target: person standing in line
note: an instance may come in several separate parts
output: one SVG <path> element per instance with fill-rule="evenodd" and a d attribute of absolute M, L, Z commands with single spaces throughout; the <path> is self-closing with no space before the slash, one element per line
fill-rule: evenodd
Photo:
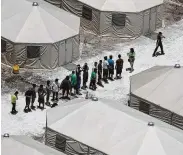
<path fill-rule="evenodd" d="M 96 88 L 96 79 L 97 69 L 95 67 L 91 74 L 91 78 L 90 81 L 91 79 L 90 84 L 90 89 L 95 90 L 96 90 L 97 86 Z"/>
<path fill-rule="evenodd" d="M 83 84 L 82 89 L 86 89 L 87 88 L 87 84 L 86 84 L 88 81 L 88 74 L 89 68 L 87 64 L 88 63 L 85 63 L 82 69 L 83 71 Z"/>
<path fill-rule="evenodd" d="M 46 94 L 46 92 L 43 87 L 43 85 L 40 85 L 39 89 L 38 90 L 38 98 L 39 106 L 37 106 L 41 109 L 44 109 L 45 99 L 44 98 Z M 42 108 L 41 106 L 42 103 Z"/>
<path fill-rule="evenodd" d="M 11 100 L 12 108 L 11 114 L 15 114 L 19 111 L 16 111 L 16 102 L 18 99 L 18 91 L 17 91 L 11 96 Z"/>
<path fill-rule="evenodd" d="M 81 95 L 80 91 L 81 81 L 81 73 L 82 71 L 80 66 L 78 63 L 76 70 L 77 84 L 76 94 Z"/>
<path fill-rule="evenodd" d="M 123 59 L 121 59 L 121 55 L 119 53 L 118 58 L 116 61 L 116 68 L 115 66 L 116 72 L 116 79 L 119 79 L 117 78 L 121 79 L 121 75 L 123 67 L 123 63 L 124 63 Z"/>
<path fill-rule="evenodd" d="M 33 86 L 31 90 L 32 90 L 32 96 L 31 105 L 31 109 L 35 110 L 33 109 L 35 109 L 34 103 L 36 98 L 36 84 L 31 85 Z"/>
<path fill-rule="evenodd" d="M 103 66 L 103 79 L 105 83 L 108 83 L 107 76 L 108 78 L 108 71 L 109 65 L 107 60 L 107 56 L 104 57 Z"/>
<path fill-rule="evenodd" d="M 30 105 L 32 97 L 32 90 L 30 87 L 25 93 L 26 107 L 25 105 L 24 112 L 27 112 L 25 113 L 30 112 L 31 112 Z"/>
<path fill-rule="evenodd" d="M 60 86 L 60 89 L 62 89 L 62 97 L 60 98 L 65 99 L 70 99 L 69 96 L 70 86 L 70 82 L 69 78 L 71 77 L 67 76 L 66 77 L 62 82 Z M 66 91 L 66 95 L 65 97 L 65 93 Z"/>
<path fill-rule="evenodd" d="M 131 69 L 130 67 L 130 72 L 133 72 L 134 70 L 134 66 L 135 56 L 135 52 L 133 48 L 130 48 L 130 52 L 126 54 L 128 55 L 128 62 L 130 63 Z"/>
<path fill-rule="evenodd" d="M 157 38 L 156 47 L 152 56 L 154 56 L 152 57 L 156 56 L 156 53 L 159 47 L 160 47 L 161 51 L 161 55 L 164 55 L 165 54 L 163 49 L 162 38 L 165 38 L 162 33 L 163 32 L 159 32 L 157 36 Z"/>
<path fill-rule="evenodd" d="M 71 95 L 75 94 L 74 95 L 76 94 L 77 86 L 77 77 L 74 70 L 73 72 L 72 70 L 71 79 Z M 74 88 L 74 93 L 72 93 L 72 91 Z"/>
<path fill-rule="evenodd" d="M 53 96 L 52 101 L 56 101 L 54 100 L 58 101 L 58 96 L 60 85 L 59 87 L 58 79 L 55 79 L 55 81 L 52 86 Z"/>
<path fill-rule="evenodd" d="M 51 85 L 49 80 L 47 81 L 46 90 L 46 103 L 49 107 L 50 103 L 49 101 L 52 89 Z"/>
<path fill-rule="evenodd" d="M 112 59 L 113 57 L 114 56 L 110 55 L 108 60 L 109 68 L 109 77 L 107 77 L 111 80 L 113 80 L 114 70 L 114 60 Z"/>
<path fill-rule="evenodd" d="M 97 84 L 103 87 L 102 80 L 101 82 L 102 78 L 102 69 L 103 71 L 102 64 L 102 60 L 100 60 L 98 66 L 98 80 Z"/>

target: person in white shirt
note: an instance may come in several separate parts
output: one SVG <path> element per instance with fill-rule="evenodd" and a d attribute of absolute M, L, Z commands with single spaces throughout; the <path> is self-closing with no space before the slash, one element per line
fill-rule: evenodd
<path fill-rule="evenodd" d="M 60 88 L 58 81 L 58 79 L 55 79 L 55 81 L 52 86 L 53 96 L 52 101 L 56 101 L 54 100 L 58 101 L 58 93 L 60 89 L 59 86 Z"/>
<path fill-rule="evenodd" d="M 107 56 L 104 57 L 103 66 L 103 76 L 104 82 L 108 82 L 107 78 L 108 76 L 108 72 L 109 64 L 107 58 Z"/>

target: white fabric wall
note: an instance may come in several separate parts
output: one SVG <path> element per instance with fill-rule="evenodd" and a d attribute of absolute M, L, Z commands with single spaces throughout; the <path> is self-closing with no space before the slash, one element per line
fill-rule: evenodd
<path fill-rule="evenodd" d="M 59 42 L 52 44 L 42 44 L 40 45 L 36 44 L 37 46 L 41 46 L 40 50 L 40 54 L 41 56 L 39 58 L 27 59 L 27 55 L 26 46 L 34 46 L 34 44 L 14 44 L 7 41 L 7 52 L 2 54 L 1 53 L 2 58 L 2 62 L 6 64 L 11 66 L 15 64 L 16 61 L 20 66 L 21 67 L 29 68 L 42 69 L 53 69 L 64 64 L 69 63 L 78 58 L 80 54 L 79 51 L 79 44 L 78 40 L 79 36 L 75 36 L 75 37 Z"/>
<path fill-rule="evenodd" d="M 149 103 L 150 102 L 145 102 L 148 103 L 150 105 L 149 110 L 149 115 L 156 118 L 161 120 L 167 123 L 177 127 L 183 130 L 183 117 L 175 113 L 172 113 L 172 112 L 157 105 Z M 140 110 L 139 107 L 140 107 L 140 103 L 141 99 L 137 97 L 132 94 L 131 94 L 130 98 L 130 102 L 129 106 L 135 109 Z"/>
<path fill-rule="evenodd" d="M 125 27 L 120 27 L 113 25 L 112 24 L 112 12 L 101 12 L 100 23 L 100 34 L 104 36 L 111 36 L 125 38 L 135 38 L 136 36 L 140 36 L 140 35 L 142 31 L 143 17 L 143 13 L 136 14 L 134 13 L 128 14 L 127 12 L 126 17 L 126 23 Z"/>
<path fill-rule="evenodd" d="M 100 22 L 99 24 L 100 18 L 100 11 L 96 10 L 97 9 L 92 8 L 92 20 L 90 21 L 86 19 L 82 18 L 82 8 L 84 4 L 75 0 L 62 0 L 62 8 L 67 11 L 72 13 L 80 17 L 81 17 L 81 26 L 83 29 L 88 31 L 92 33 L 98 34 L 99 32 L 99 26 Z"/>
<path fill-rule="evenodd" d="M 163 14 L 164 10 L 164 5 L 159 5 L 161 6 L 157 6 L 157 14 L 156 23 L 156 27 L 157 29 L 162 27 Z"/>
<path fill-rule="evenodd" d="M 66 138 L 66 143 L 65 150 L 64 154 L 65 153 L 68 155 L 81 155 L 79 154 L 85 155 L 105 155 L 105 154 L 89 147 L 89 154 L 88 153 L 88 146 L 82 144 L 68 137 L 61 135 L 61 134 L 54 131 L 48 128 L 47 127 L 46 134 L 46 138 L 45 143 L 46 145 L 51 147 L 59 151 L 55 146 L 56 142 L 56 135 L 59 135 L 65 138 Z"/>

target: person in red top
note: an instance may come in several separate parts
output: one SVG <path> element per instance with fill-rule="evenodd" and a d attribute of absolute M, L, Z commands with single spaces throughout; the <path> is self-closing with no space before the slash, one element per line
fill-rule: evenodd
<path fill-rule="evenodd" d="M 123 59 L 121 59 L 121 55 L 119 53 L 118 58 L 118 60 L 116 62 L 116 68 L 115 66 L 116 72 L 116 79 L 121 79 L 121 75 L 123 67 L 123 63 L 124 63 Z"/>

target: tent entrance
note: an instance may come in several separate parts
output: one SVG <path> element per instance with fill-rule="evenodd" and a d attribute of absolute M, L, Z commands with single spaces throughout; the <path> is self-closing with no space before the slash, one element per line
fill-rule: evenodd
<path fill-rule="evenodd" d="M 151 8 L 151 9 L 144 12 L 144 17 L 143 21 L 144 19 L 143 26 L 143 33 L 144 35 L 148 35 L 155 31 L 156 29 L 156 19 L 157 17 L 156 8 Z"/>

